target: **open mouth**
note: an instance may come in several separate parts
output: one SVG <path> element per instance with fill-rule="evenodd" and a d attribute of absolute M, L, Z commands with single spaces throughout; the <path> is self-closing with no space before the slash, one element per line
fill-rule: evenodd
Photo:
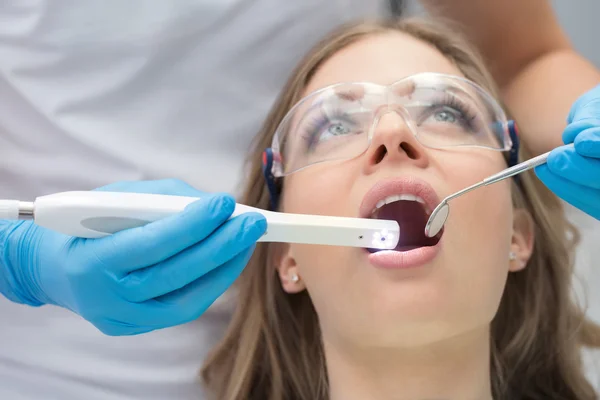
<path fill-rule="evenodd" d="M 378 202 L 375 208 L 371 213 L 370 218 L 385 220 L 393 220 L 397 221 L 400 227 L 400 236 L 398 244 L 394 250 L 403 252 L 423 247 L 429 247 L 437 245 L 443 234 L 444 228 L 435 236 L 430 238 L 425 235 L 425 226 L 432 211 L 428 207 L 425 202 L 421 197 L 410 194 L 400 194 L 386 197 Z M 382 251 L 379 249 L 367 249 L 372 253 Z"/>

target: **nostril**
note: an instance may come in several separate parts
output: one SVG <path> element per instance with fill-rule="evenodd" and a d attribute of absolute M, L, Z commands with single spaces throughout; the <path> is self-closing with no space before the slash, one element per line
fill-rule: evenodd
<path fill-rule="evenodd" d="M 413 159 L 417 159 L 418 157 L 417 151 L 409 144 L 405 142 L 403 142 L 400 144 L 400 148 L 406 153 L 409 158 Z"/>
<path fill-rule="evenodd" d="M 374 164 L 378 164 L 383 160 L 387 153 L 387 150 L 385 146 L 380 146 L 375 153 L 373 159 Z"/>

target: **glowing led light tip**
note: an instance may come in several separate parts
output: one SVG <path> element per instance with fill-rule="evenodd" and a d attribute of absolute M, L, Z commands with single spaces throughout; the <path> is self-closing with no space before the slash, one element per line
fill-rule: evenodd
<path fill-rule="evenodd" d="M 387 230 L 383 230 L 380 232 L 374 232 L 373 237 L 372 243 L 374 248 L 383 249 L 391 249 L 395 247 L 394 241 L 395 237 L 393 233 L 387 231 Z"/>

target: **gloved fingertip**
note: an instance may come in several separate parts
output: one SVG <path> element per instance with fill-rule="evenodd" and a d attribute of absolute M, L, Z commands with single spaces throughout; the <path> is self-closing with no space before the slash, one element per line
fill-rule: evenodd
<path fill-rule="evenodd" d="M 569 156 L 568 152 L 574 152 L 575 150 L 571 148 L 560 148 L 560 147 L 551 151 L 548 157 L 547 161 L 545 165 L 548 169 L 548 172 L 552 172 L 557 173 L 563 170 L 569 166 Z"/>
<path fill-rule="evenodd" d="M 267 228 L 267 221 L 264 215 L 254 212 L 244 214 L 244 228 L 247 233 L 257 239 L 265 233 Z"/>
<path fill-rule="evenodd" d="M 594 143 L 590 143 L 586 140 L 581 138 L 582 137 L 577 137 L 575 141 L 574 142 L 574 148 L 577 153 L 583 156 L 591 156 L 591 153 L 593 153 Z M 599 145 L 595 147 L 600 147 L 600 145 Z"/>
<path fill-rule="evenodd" d="M 235 207 L 235 200 L 230 195 L 218 193 L 205 197 L 203 197 L 189 204 L 185 207 L 185 211 L 193 213 L 199 212 L 204 215 L 208 212 L 212 215 L 230 215 L 233 211 Z"/>
<path fill-rule="evenodd" d="M 215 195 L 212 202 L 213 209 L 217 215 L 218 214 L 231 215 L 235 209 L 236 203 L 235 199 L 231 195 L 224 193 L 220 193 Z"/>
<path fill-rule="evenodd" d="M 587 129 L 580 134 L 575 138 L 574 143 L 575 151 L 582 156 L 587 157 L 600 157 L 600 127 L 594 128 Z"/>
<path fill-rule="evenodd" d="M 581 127 L 570 122 L 564 130 L 562 136 L 562 140 L 564 144 L 568 144 L 572 143 L 581 131 Z"/>
<path fill-rule="evenodd" d="M 267 221 L 265 217 L 262 214 L 256 213 L 255 219 L 253 224 L 256 230 L 262 235 L 266 231 L 267 227 Z"/>

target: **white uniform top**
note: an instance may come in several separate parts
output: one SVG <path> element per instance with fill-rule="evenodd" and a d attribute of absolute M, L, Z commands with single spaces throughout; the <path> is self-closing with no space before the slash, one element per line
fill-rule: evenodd
<path fill-rule="evenodd" d="M 293 67 L 307 50 L 340 22 L 356 17 L 386 14 L 389 2 L 381 0 L 172 0 L 3 0 L 0 4 L 0 197 L 26 199 L 59 191 L 89 189 L 120 180 L 143 180 L 173 177 L 183 179 L 200 190 L 234 192 L 248 146 Z M 197 373 L 206 353 L 223 332 L 230 308 L 217 304 L 195 323 L 133 337 L 106 337 L 87 322 L 63 309 L 52 307 L 31 308 L 10 303 L 0 296 L 0 399 L 54 400 L 199 399 L 201 390 Z"/>

